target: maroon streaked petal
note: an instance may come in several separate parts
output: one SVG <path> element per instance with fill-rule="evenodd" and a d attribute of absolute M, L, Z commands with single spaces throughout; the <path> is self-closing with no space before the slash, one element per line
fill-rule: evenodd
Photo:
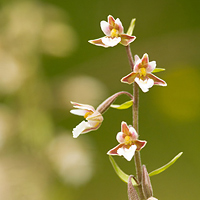
<path fill-rule="evenodd" d="M 107 152 L 107 154 L 112 155 L 118 155 L 117 150 L 118 152 L 118 149 L 123 147 L 124 146 L 123 142 L 122 144 L 120 144 L 116 146 Z"/>
<path fill-rule="evenodd" d="M 137 150 L 138 151 L 142 149 L 146 144 L 148 142 L 141 140 L 136 140 L 135 142 L 134 140 L 134 143 L 137 147 L 136 151 Z"/>
<path fill-rule="evenodd" d="M 126 135 L 130 135 L 129 130 L 129 128 L 126 122 L 123 121 L 121 124 L 121 132 L 122 132 Z"/>
<path fill-rule="evenodd" d="M 131 73 L 121 79 L 121 82 L 131 84 L 134 82 L 136 77 L 137 77 L 138 73 L 132 72 Z"/>
<path fill-rule="evenodd" d="M 114 20 L 113 16 L 109 15 L 108 18 L 108 23 L 112 26 L 114 27 L 115 23 L 115 18 Z"/>
<path fill-rule="evenodd" d="M 153 74 L 150 73 L 146 76 L 149 76 L 147 77 L 154 80 L 154 85 L 167 86 L 167 83 L 163 80 L 159 78 Z"/>
<path fill-rule="evenodd" d="M 126 34 L 121 34 L 121 44 L 125 46 L 129 45 L 129 44 L 135 40 L 137 38 L 135 36 L 131 36 Z"/>
<path fill-rule="evenodd" d="M 148 55 L 149 54 L 145 53 L 142 58 L 142 63 L 143 67 L 147 68 L 148 66 L 149 60 Z"/>
<path fill-rule="evenodd" d="M 102 42 L 102 38 L 98 38 L 100 39 L 91 40 L 87 41 L 90 43 L 98 46 L 102 46 L 108 48 L 106 47 L 110 47 L 106 45 Z"/>

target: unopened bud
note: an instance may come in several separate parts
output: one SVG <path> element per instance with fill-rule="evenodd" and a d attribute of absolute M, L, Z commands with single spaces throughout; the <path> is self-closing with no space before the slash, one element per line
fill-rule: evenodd
<path fill-rule="evenodd" d="M 139 197 L 136 190 L 133 185 L 131 179 L 135 177 L 132 175 L 130 175 L 128 179 L 128 199 L 131 200 L 139 200 Z"/>
<path fill-rule="evenodd" d="M 152 199 L 151 199 L 153 195 L 153 191 L 149 176 L 145 165 L 143 165 L 142 168 L 142 187 L 144 195 L 145 195 L 146 199 L 150 200 L 154 200 Z"/>
<path fill-rule="evenodd" d="M 131 98 L 132 100 L 133 98 L 133 96 L 129 93 L 125 91 L 121 91 L 121 92 L 116 93 L 108 98 L 102 103 L 98 106 L 96 110 L 100 113 L 103 114 L 110 106 L 115 100 L 117 97 L 123 94 L 125 94 Z"/>

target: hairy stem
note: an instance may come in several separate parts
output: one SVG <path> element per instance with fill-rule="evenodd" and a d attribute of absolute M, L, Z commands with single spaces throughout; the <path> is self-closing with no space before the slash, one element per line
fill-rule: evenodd
<path fill-rule="evenodd" d="M 139 110 L 139 88 L 138 86 L 134 81 L 133 86 L 133 126 L 137 132 L 138 134 L 139 130 L 138 126 Z M 145 198 L 143 193 L 141 184 L 142 174 L 142 168 L 140 152 L 138 151 L 136 151 L 134 157 L 136 171 L 137 179 L 139 183 L 138 189 L 140 200 L 144 200 Z M 132 72 L 134 68 L 134 62 L 131 51 L 130 46 L 129 44 L 127 47 L 126 45 L 126 49 L 129 61 L 131 67 Z"/>

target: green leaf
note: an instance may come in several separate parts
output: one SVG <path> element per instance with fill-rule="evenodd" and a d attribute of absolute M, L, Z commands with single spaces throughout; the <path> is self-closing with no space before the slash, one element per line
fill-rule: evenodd
<path fill-rule="evenodd" d="M 153 176 L 158 174 L 164 171 L 176 162 L 179 157 L 184 153 L 182 152 L 181 152 L 176 156 L 168 163 L 160 168 L 159 168 L 155 170 L 150 173 L 149 172 L 149 176 Z"/>
<path fill-rule="evenodd" d="M 154 73 L 164 71 L 166 70 L 163 68 L 156 68 L 151 72 Z"/>
<path fill-rule="evenodd" d="M 135 18 L 133 19 L 132 20 L 130 24 L 129 28 L 127 32 L 128 35 L 132 36 L 133 31 L 135 26 L 135 23 L 136 19 Z"/>
<path fill-rule="evenodd" d="M 113 157 L 109 155 L 109 158 L 112 165 L 116 173 L 119 177 L 120 179 L 126 183 L 128 183 L 128 181 L 129 175 L 128 175 L 121 170 L 115 161 Z M 138 185 L 134 179 L 133 178 L 131 179 L 132 181 L 133 186 L 137 186 Z"/>
<path fill-rule="evenodd" d="M 131 101 L 128 101 L 120 105 L 112 104 L 110 107 L 118 109 L 126 109 L 132 106 L 133 104 L 133 100 L 129 100 Z"/>

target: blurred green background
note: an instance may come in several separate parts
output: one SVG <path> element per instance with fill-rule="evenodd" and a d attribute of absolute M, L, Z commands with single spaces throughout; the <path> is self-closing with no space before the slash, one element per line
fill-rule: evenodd
<path fill-rule="evenodd" d="M 69 100 L 90 104 L 96 107 L 107 97 L 121 90 L 132 92 L 132 86 L 120 83 L 120 79 L 131 71 L 129 66 L 125 49 L 122 45 L 107 49 L 91 45 L 86 41 L 104 36 L 99 25 L 101 20 L 106 20 L 109 14 L 120 18 L 126 31 L 132 18 L 137 18 L 134 34 L 137 38 L 131 45 L 132 53 L 141 56 L 145 53 L 149 53 L 150 61 L 156 60 L 157 66 L 167 70 L 156 75 L 163 79 L 169 84 L 166 88 L 153 86 L 147 94 L 140 91 L 140 121 L 139 130 L 140 138 L 148 141 L 147 145 L 142 151 L 142 160 L 149 172 L 165 164 L 181 151 L 185 152 L 177 163 L 162 174 L 152 177 L 154 196 L 161 200 L 194 199 L 199 199 L 200 162 L 199 158 L 200 124 L 200 93 L 198 88 L 200 71 L 200 2 L 195 0 L 156 0 L 152 1 L 134 0 L 120 0 L 116 1 L 96 0 L 75 1 L 51 0 L 36 1 L 0 0 L 0 186 L 0 199 L 5 200 L 115 200 L 127 200 L 126 185 L 115 174 L 105 152 L 118 144 L 115 138 L 120 129 L 122 119 L 131 125 L 131 109 L 119 111 L 111 109 L 104 114 L 104 121 L 102 125 L 97 131 L 82 135 L 77 139 L 72 138 L 72 130 L 83 118 L 68 113 L 72 107 Z M 134 161 L 128 162 L 121 157 L 116 157 L 116 161 L 126 173 L 135 174 Z M 129 99 L 125 95 L 117 99 L 116 103 L 121 103 Z"/>

